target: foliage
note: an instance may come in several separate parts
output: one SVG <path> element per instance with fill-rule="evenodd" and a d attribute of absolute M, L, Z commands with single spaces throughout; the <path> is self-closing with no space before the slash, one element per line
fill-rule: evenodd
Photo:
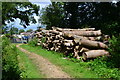
<path fill-rule="evenodd" d="M 11 36 L 13 34 L 18 34 L 18 28 L 14 27 L 10 28 L 10 32 Z"/>
<path fill-rule="evenodd" d="M 42 10 L 42 13 L 39 20 L 41 23 L 47 25 L 47 29 L 50 29 L 52 25 L 53 26 L 62 26 L 62 24 L 61 24 L 63 21 L 64 16 L 63 3 L 61 2 L 56 2 L 58 3 L 53 2 L 51 6 L 51 3 L 49 6 Z"/>
<path fill-rule="evenodd" d="M 97 73 L 97 75 L 101 76 L 103 78 L 120 78 L 120 72 L 118 68 L 110 68 L 111 64 L 112 66 L 111 62 L 107 62 L 106 58 L 104 57 L 100 58 L 98 58 L 93 61 L 90 62 L 89 65 L 92 71 L 95 71 L 93 72 Z M 108 66 L 109 64 L 109 68 Z"/>
<path fill-rule="evenodd" d="M 70 27 L 71 28 L 81 28 L 82 26 L 87 25 L 90 27 L 95 27 L 96 29 L 100 29 L 104 30 L 104 32 L 109 32 L 105 29 L 109 28 L 110 32 L 114 31 L 113 30 L 113 27 L 112 27 L 103 28 L 107 25 L 111 25 L 111 23 L 114 24 L 114 23 L 118 23 L 119 26 L 118 26 L 120 29 L 120 21 L 119 23 L 120 17 L 119 19 L 120 14 L 119 16 L 120 10 L 120 2 L 117 2 L 116 4 L 109 2 L 104 3 L 102 2 L 84 2 L 80 3 L 76 2 L 70 3 L 72 2 L 67 2 L 65 3 L 64 4 L 64 10 L 66 11 L 65 18 L 66 26 Z M 72 7 L 72 8 L 69 7 L 73 6 Z M 116 29 L 115 26 L 114 28 Z M 110 33 L 106 33 L 108 34 Z"/>
<path fill-rule="evenodd" d="M 50 4 L 47 8 L 43 9 L 42 14 L 41 19 L 40 21 L 47 26 L 48 29 L 52 27 L 50 26 L 54 26 L 66 28 L 78 28 L 89 27 L 93 27 L 97 29 L 101 29 L 105 34 L 113 35 L 111 34 L 118 34 L 120 31 L 119 32 L 120 24 L 120 14 L 119 16 L 120 10 L 120 2 L 115 3 L 117 4 L 110 2 L 105 2 L 107 3 L 99 2 L 79 2 L 81 3 L 75 2 L 67 2 L 61 3 L 57 2 L 53 2 L 51 6 Z"/>
<path fill-rule="evenodd" d="M 3 48 L 3 51 L 6 46 L 10 45 L 10 39 L 8 37 L 4 36 L 2 38 L 2 50 Z"/>
<path fill-rule="evenodd" d="M 3 37 L 2 40 L 2 64 L 3 68 L 2 72 L 3 76 L 2 74 L 3 77 L 1 77 L 5 80 L 10 79 L 19 79 L 20 77 L 20 75 L 21 71 L 19 70 L 17 57 L 18 55 L 16 49 L 16 47 L 10 43 L 9 39 L 7 37 Z"/>
<path fill-rule="evenodd" d="M 34 29 L 30 29 L 25 32 L 32 32 L 33 30 Z"/>
<path fill-rule="evenodd" d="M 102 57 L 98 58 L 93 61 L 90 62 L 89 65 L 91 67 L 91 71 L 92 70 L 98 74 L 100 76 L 107 78 L 119 78 L 120 80 L 120 72 L 119 67 L 120 69 L 120 63 L 119 65 L 120 59 L 119 60 L 120 56 L 120 53 L 119 55 L 120 51 L 120 36 L 117 37 L 113 36 L 112 37 L 109 41 L 110 45 L 109 46 L 109 51 L 111 54 L 111 56 L 109 57 Z"/>
<path fill-rule="evenodd" d="M 25 30 L 24 29 L 20 29 L 19 32 L 19 34 L 23 32 L 25 32 Z"/>
<path fill-rule="evenodd" d="M 46 42 L 46 37 L 42 37 L 41 40 L 42 43 Z"/>
<path fill-rule="evenodd" d="M 21 20 L 20 24 L 24 26 L 23 27 L 27 28 L 26 27 L 26 24 L 28 26 L 30 22 L 35 23 L 36 23 L 36 19 L 35 21 L 33 14 L 39 15 L 38 14 L 39 7 L 36 5 L 29 2 L 23 2 L 25 3 L 21 2 L 2 2 L 2 24 L 6 24 L 5 23 L 6 20 L 9 24 L 10 21 L 14 21 L 17 17 L 18 18 Z"/>
<path fill-rule="evenodd" d="M 111 56 L 109 60 L 113 66 L 114 67 L 120 68 L 120 63 L 119 65 L 120 59 L 119 60 L 120 56 L 120 35 L 116 37 L 114 36 L 111 37 L 113 38 L 109 40 L 110 44 L 109 49 L 110 54 L 111 52 Z"/>
<path fill-rule="evenodd" d="M 7 26 L 2 26 L 2 34 L 8 34 L 13 35 L 14 34 L 18 34 L 18 28 L 14 27 L 12 23 L 11 25 Z"/>
<path fill-rule="evenodd" d="M 34 38 L 27 43 L 32 46 L 37 46 L 38 40 L 35 38 Z"/>
<path fill-rule="evenodd" d="M 112 22 L 108 24 L 106 23 L 105 22 L 105 26 L 101 29 L 104 34 L 107 34 L 111 36 L 113 35 L 117 35 L 118 36 L 120 32 L 120 30 L 119 32 L 120 26 L 118 22 Z"/>

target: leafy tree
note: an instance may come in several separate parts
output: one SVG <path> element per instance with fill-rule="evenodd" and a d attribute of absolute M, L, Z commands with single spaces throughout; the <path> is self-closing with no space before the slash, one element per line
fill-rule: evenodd
<path fill-rule="evenodd" d="M 54 1 L 53 3 L 49 5 L 49 6 L 42 10 L 42 14 L 39 20 L 41 23 L 47 25 L 48 30 L 50 28 L 52 27 L 50 26 L 57 26 L 61 27 L 63 25 L 60 23 L 63 23 L 64 14 L 63 3 L 59 2 L 55 3 Z"/>
<path fill-rule="evenodd" d="M 14 34 L 18 34 L 18 28 L 14 27 L 12 23 L 10 26 L 6 26 L 2 25 L 2 33 L 4 34 L 8 34 L 13 35 Z"/>
<path fill-rule="evenodd" d="M 120 27 L 120 2 L 115 3 L 117 4 L 110 2 L 104 2 L 106 3 L 100 2 L 79 2 L 81 3 L 77 2 L 68 2 L 62 3 L 62 4 L 58 2 L 59 3 L 52 3 L 52 5 L 49 5 L 47 8 L 43 9 L 41 19 L 42 24 L 44 24 L 48 26 L 48 27 L 55 26 L 61 27 L 76 28 L 91 27 L 95 27 L 97 29 L 101 29 L 104 34 L 110 34 L 108 35 L 116 34 L 120 33 L 119 29 Z M 113 31 L 114 29 L 114 33 Z"/>
<path fill-rule="evenodd" d="M 3 34 L 4 34 L 8 33 L 8 28 L 9 30 L 8 26 L 2 25 L 1 27 L 2 31 L 1 29 L 2 33 Z"/>
<path fill-rule="evenodd" d="M 9 30 L 14 34 L 18 34 L 18 28 L 14 27 L 13 27 Z"/>
<path fill-rule="evenodd" d="M 20 29 L 19 32 L 19 34 L 23 32 L 25 32 L 25 30 L 24 29 Z"/>
<path fill-rule="evenodd" d="M 35 23 L 36 23 L 36 20 L 34 18 L 33 14 L 34 14 L 38 15 L 39 7 L 38 6 L 33 4 L 29 2 L 23 2 L 25 3 L 21 2 L 3 2 L 2 5 L 2 24 L 6 24 L 6 20 L 9 24 L 10 21 L 14 21 L 17 17 L 18 18 L 21 20 L 20 24 L 23 25 L 26 29 L 26 26 L 28 26 L 30 22 Z"/>
<path fill-rule="evenodd" d="M 25 32 L 32 32 L 34 30 L 30 29 Z"/>
<path fill-rule="evenodd" d="M 117 4 L 110 2 L 104 2 L 106 3 L 100 2 L 86 2 L 80 3 L 76 2 L 70 3 L 72 2 L 68 2 L 64 4 L 64 10 L 66 11 L 65 15 L 66 25 L 67 26 L 71 28 L 81 28 L 83 26 L 84 28 L 87 24 L 89 28 L 90 27 L 95 27 L 96 29 L 100 29 L 104 32 L 102 33 L 109 34 L 114 34 L 111 32 L 114 32 L 111 30 L 115 30 L 115 32 L 113 33 L 119 33 L 119 31 L 118 31 L 120 27 L 120 2 L 115 3 Z M 69 7 L 73 6 L 72 7 L 72 8 Z"/>

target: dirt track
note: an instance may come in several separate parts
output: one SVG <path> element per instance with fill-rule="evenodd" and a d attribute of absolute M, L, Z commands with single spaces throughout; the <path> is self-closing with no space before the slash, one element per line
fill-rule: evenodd
<path fill-rule="evenodd" d="M 23 44 L 19 44 L 15 47 L 19 47 L 17 48 L 19 49 L 23 52 L 27 54 L 29 58 L 30 59 L 34 62 L 32 63 L 35 64 L 38 68 L 40 72 L 41 73 L 47 77 L 45 78 L 70 78 L 70 76 L 64 72 L 57 66 L 56 66 L 50 62 L 46 59 L 41 56 L 34 53 L 32 53 L 20 47 L 20 45 L 21 45 Z"/>

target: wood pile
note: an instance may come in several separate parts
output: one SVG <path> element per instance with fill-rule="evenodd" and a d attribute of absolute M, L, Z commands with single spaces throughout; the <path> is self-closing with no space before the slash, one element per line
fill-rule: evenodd
<path fill-rule="evenodd" d="M 69 29 L 54 27 L 52 27 L 52 30 L 48 30 L 40 29 L 40 31 L 36 33 L 36 36 L 38 40 L 38 45 L 40 45 L 49 50 L 53 50 L 55 51 L 64 53 L 67 56 L 72 55 L 74 57 L 78 59 L 82 58 L 84 60 L 91 58 L 94 58 L 105 55 L 108 56 L 109 54 L 110 53 L 106 51 L 108 47 L 105 43 L 106 41 L 107 43 L 108 37 L 109 36 L 103 35 L 101 32 L 101 30 L 95 30 L 95 28 L 91 28 L 75 29 Z"/>

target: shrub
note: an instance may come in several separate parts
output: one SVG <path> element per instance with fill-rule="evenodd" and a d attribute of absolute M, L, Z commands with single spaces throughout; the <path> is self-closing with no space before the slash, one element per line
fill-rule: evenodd
<path fill-rule="evenodd" d="M 43 37 L 41 40 L 42 43 L 46 42 L 46 37 Z"/>
<path fill-rule="evenodd" d="M 35 46 L 37 46 L 38 40 L 35 38 L 34 38 L 28 42 L 28 44 L 34 47 Z"/>
<path fill-rule="evenodd" d="M 12 80 L 15 79 L 19 79 L 20 77 L 20 70 L 19 70 L 17 57 L 18 55 L 16 50 L 16 46 L 11 44 L 8 38 L 4 36 L 2 39 L 3 39 L 2 42 L 2 47 L 3 45 L 2 50 L 2 67 L 3 65 L 2 69 L 3 67 L 2 74 L 2 78 L 3 80 L 12 79 Z"/>
<path fill-rule="evenodd" d="M 107 62 L 107 58 L 105 57 L 101 57 L 96 59 L 95 60 L 90 62 L 89 65 L 92 71 L 93 71 L 103 78 L 120 78 L 120 70 L 119 72 L 118 68 L 112 68 L 108 67 L 107 63 L 108 64 L 110 63 L 108 62 Z M 111 65 L 112 65 L 112 64 L 111 63 Z"/>
<path fill-rule="evenodd" d="M 8 45 L 10 44 L 10 39 L 8 37 L 4 36 L 2 38 L 2 49 L 3 49 Z"/>
<path fill-rule="evenodd" d="M 112 37 L 109 41 L 110 45 L 109 46 L 109 51 L 111 54 L 111 56 L 109 57 L 105 57 L 105 56 L 97 58 L 96 60 L 95 58 L 93 62 L 92 60 L 89 64 L 89 66 L 90 66 L 92 71 L 96 72 L 99 76 L 106 78 L 119 78 L 120 80 L 120 69 L 119 71 L 120 65 L 120 58 L 119 60 L 120 56 L 120 37 L 118 37 L 112 36 Z"/>
<path fill-rule="evenodd" d="M 111 52 L 111 56 L 109 60 L 111 63 L 111 64 L 115 65 L 112 67 L 115 67 L 120 68 L 120 58 L 119 60 L 120 56 L 120 34 L 118 37 L 112 36 L 112 39 L 109 40 L 110 44 L 109 49 L 110 54 Z"/>

